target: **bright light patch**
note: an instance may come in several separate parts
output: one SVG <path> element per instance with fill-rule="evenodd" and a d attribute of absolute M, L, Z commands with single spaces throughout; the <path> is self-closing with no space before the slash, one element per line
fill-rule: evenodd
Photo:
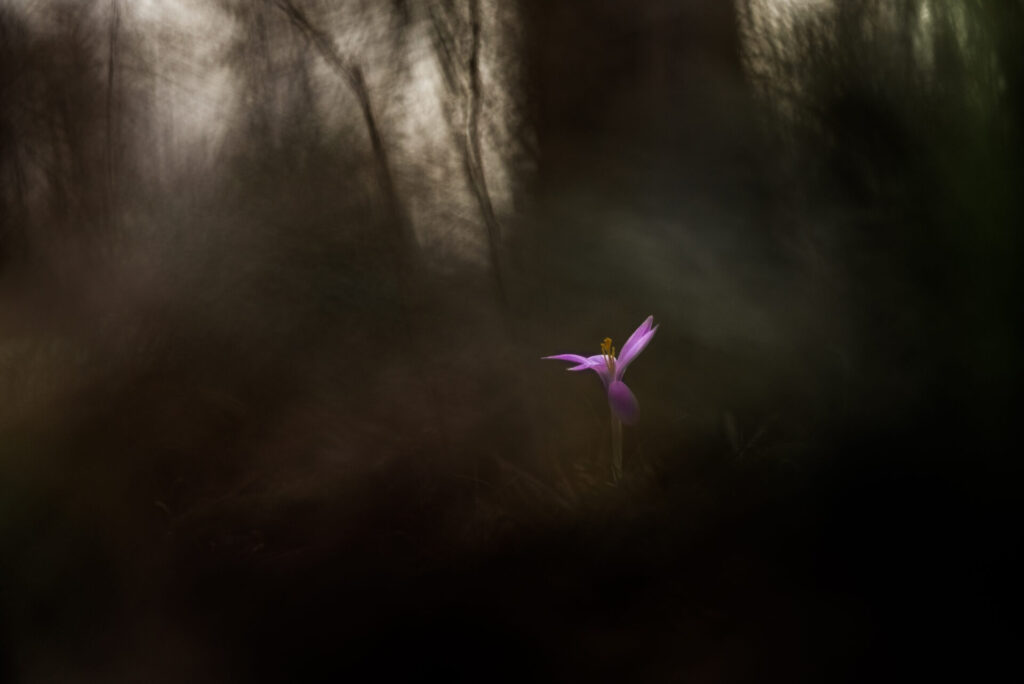
<path fill-rule="evenodd" d="M 134 0 L 121 5 L 125 27 L 146 37 L 154 62 L 151 66 L 159 105 L 156 126 L 161 133 L 157 155 L 163 168 L 176 167 L 184 162 L 209 163 L 228 130 L 237 97 L 237 88 L 230 69 L 224 65 L 222 56 L 235 35 L 235 23 L 214 4 L 200 0 Z"/>

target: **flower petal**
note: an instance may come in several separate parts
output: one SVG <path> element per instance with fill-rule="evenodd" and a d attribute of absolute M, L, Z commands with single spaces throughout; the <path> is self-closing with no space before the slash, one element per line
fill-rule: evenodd
<path fill-rule="evenodd" d="M 653 327 L 653 315 L 649 315 L 627 340 L 622 347 L 622 351 L 625 352 L 628 348 Z"/>
<path fill-rule="evenodd" d="M 608 369 L 607 363 L 603 355 L 595 355 L 585 359 L 583 363 L 567 370 L 572 371 L 593 370 L 598 374 L 602 381 L 603 385 L 607 388 L 609 383 L 612 379 L 612 376 Z"/>
<path fill-rule="evenodd" d="M 620 380 L 613 380 L 608 386 L 608 398 L 611 409 L 615 416 L 627 425 L 631 425 L 637 422 L 639 415 L 639 408 L 637 400 L 629 388 Z"/>
<path fill-rule="evenodd" d="M 558 360 L 570 362 L 577 364 L 583 364 L 587 363 L 587 358 L 576 354 L 562 354 L 550 356 L 542 357 L 542 360 Z"/>
<path fill-rule="evenodd" d="M 616 378 L 621 379 L 626 370 L 633 360 L 644 350 L 651 340 L 656 332 L 659 326 L 653 324 L 653 316 L 649 316 L 639 328 L 634 332 L 623 346 L 616 363 Z"/>
<path fill-rule="evenodd" d="M 595 355 L 593 356 L 580 359 L 582 359 L 577 366 L 567 369 L 573 371 L 584 370 L 593 368 L 596 369 L 600 367 L 607 367 L 607 363 L 605 360 L 603 355 Z"/>
<path fill-rule="evenodd" d="M 622 346 L 619 354 L 620 358 L 625 357 L 631 358 L 636 355 L 633 350 L 642 337 L 648 333 L 653 326 L 653 316 L 648 316 L 642 324 L 636 329 Z"/>
<path fill-rule="evenodd" d="M 566 370 L 573 371 L 594 370 L 599 376 L 606 389 L 611 378 L 611 375 L 608 370 L 606 361 L 602 355 L 597 355 L 589 357 L 585 357 L 573 354 L 564 354 L 541 358 L 544 359 L 567 361 L 578 364 Z"/>

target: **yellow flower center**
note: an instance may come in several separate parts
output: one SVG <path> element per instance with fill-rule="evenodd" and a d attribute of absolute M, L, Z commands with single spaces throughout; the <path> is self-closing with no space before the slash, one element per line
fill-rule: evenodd
<path fill-rule="evenodd" d="M 601 353 L 605 360 L 609 373 L 614 375 L 615 368 L 616 348 L 612 345 L 612 338 L 606 337 L 601 344 Z"/>

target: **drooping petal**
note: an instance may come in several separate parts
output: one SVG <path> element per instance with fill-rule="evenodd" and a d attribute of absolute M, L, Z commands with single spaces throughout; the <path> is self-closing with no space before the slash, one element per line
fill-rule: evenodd
<path fill-rule="evenodd" d="M 626 370 L 631 363 L 646 347 L 650 342 L 658 328 L 657 324 L 652 326 L 653 321 L 653 317 L 649 316 L 639 328 L 634 332 L 623 346 L 616 363 L 616 370 L 615 377 L 621 379 Z"/>
<path fill-rule="evenodd" d="M 595 369 L 601 367 L 607 367 L 607 363 L 603 355 L 594 355 L 594 356 L 583 358 L 580 364 L 567 370 L 575 371 L 591 369 Z"/>
<path fill-rule="evenodd" d="M 558 360 L 570 362 L 577 364 L 587 364 L 587 358 L 576 354 L 561 354 L 550 356 L 542 357 L 542 360 Z"/>
<path fill-rule="evenodd" d="M 545 359 L 567 361 L 578 364 L 566 370 L 573 371 L 594 370 L 599 376 L 606 389 L 611 378 L 611 375 L 608 370 L 607 363 L 602 355 L 597 355 L 589 357 L 585 357 L 573 354 L 564 354 L 541 358 Z"/>
<path fill-rule="evenodd" d="M 639 417 L 639 408 L 637 400 L 629 388 L 620 380 L 613 380 L 608 386 L 608 397 L 610 406 L 613 413 L 625 424 L 630 425 L 636 423 Z"/>
<path fill-rule="evenodd" d="M 612 375 L 609 371 L 607 361 L 603 355 L 595 355 L 585 359 L 583 363 L 574 367 L 567 369 L 571 371 L 592 370 L 596 372 L 602 381 L 603 385 L 607 388 L 609 383 L 612 379 Z"/>

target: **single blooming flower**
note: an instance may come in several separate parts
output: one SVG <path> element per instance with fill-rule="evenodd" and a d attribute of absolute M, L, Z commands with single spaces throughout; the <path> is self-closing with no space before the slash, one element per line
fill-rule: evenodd
<path fill-rule="evenodd" d="M 542 357 L 546 359 L 566 361 L 576 364 L 569 371 L 593 370 L 598 374 L 606 390 L 612 414 L 623 423 L 630 425 L 635 423 L 639 416 L 639 407 L 635 397 L 622 378 L 629 365 L 647 347 L 659 327 L 653 324 L 653 316 L 649 316 L 630 336 L 617 355 L 611 339 L 606 337 L 601 344 L 601 354 L 588 357 L 574 354 L 564 354 Z"/>

